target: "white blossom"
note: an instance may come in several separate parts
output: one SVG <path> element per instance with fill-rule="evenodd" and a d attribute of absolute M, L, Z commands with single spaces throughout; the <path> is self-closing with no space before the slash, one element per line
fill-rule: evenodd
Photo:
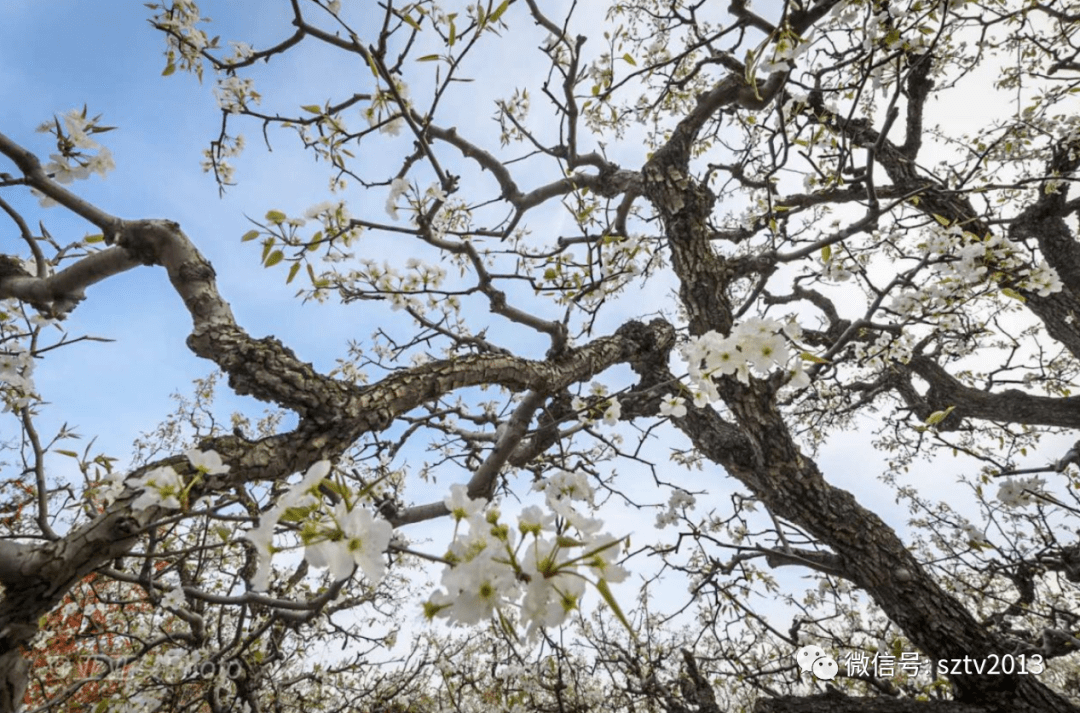
<path fill-rule="evenodd" d="M 685 405 L 685 399 L 682 397 L 670 397 L 661 401 L 660 410 L 660 415 L 676 418 L 684 417 L 687 413 L 687 409 Z"/>
<path fill-rule="evenodd" d="M 1037 494 L 1041 493 L 1046 481 L 1043 477 L 1032 476 L 1027 478 L 1007 478 L 999 488 L 997 495 L 998 500 L 1007 508 L 1021 508 L 1033 503 Z"/>
<path fill-rule="evenodd" d="M 548 539 L 537 539 L 529 545 L 522 563 L 523 572 L 528 581 L 526 592 L 521 604 L 522 621 L 528 622 L 528 636 L 533 636 L 541 628 L 561 625 L 572 610 L 577 609 L 585 588 L 584 580 L 572 572 L 558 566 L 567 558 L 566 550 L 556 547 L 555 541 Z"/>
<path fill-rule="evenodd" d="M 613 426 L 617 424 L 620 416 L 621 416 L 621 406 L 617 398 L 611 398 L 604 412 L 603 417 L 604 422 L 606 425 Z"/>
<path fill-rule="evenodd" d="M 185 454 L 192 466 L 202 473 L 208 475 L 222 474 L 226 473 L 230 470 L 230 466 L 224 465 L 220 456 L 217 452 L 212 450 L 200 453 L 197 449 L 187 450 Z"/>
<path fill-rule="evenodd" d="M 442 500 L 457 523 L 480 513 L 486 504 L 485 500 L 468 498 L 467 487 L 462 484 L 453 484 L 451 488 L 451 494 Z"/>
<path fill-rule="evenodd" d="M 393 220 L 399 220 L 397 203 L 398 199 L 404 195 L 409 187 L 408 181 L 404 177 L 400 177 L 393 180 L 390 187 L 390 192 L 386 204 L 386 212 Z"/>
<path fill-rule="evenodd" d="M 530 533 L 537 536 L 544 531 L 549 531 L 553 529 L 555 519 L 555 515 L 536 505 L 530 505 L 523 509 L 518 518 L 518 524 L 519 530 L 524 534 Z"/>
<path fill-rule="evenodd" d="M 156 507 L 168 509 L 178 509 L 182 506 L 179 497 L 183 490 L 184 484 L 179 474 L 169 465 L 153 469 L 130 482 L 130 486 L 134 489 L 142 488 L 143 492 L 133 501 L 131 507 L 137 513 L 152 507 Z"/>
<path fill-rule="evenodd" d="M 249 101 L 259 103 L 261 99 L 260 94 L 254 90 L 253 80 L 249 78 L 242 78 L 232 75 L 218 81 L 217 87 L 213 90 L 220 109 L 232 114 L 238 113 L 245 109 Z"/>
<path fill-rule="evenodd" d="M 282 517 L 291 509 L 298 511 L 315 507 L 318 503 L 317 488 L 330 472 L 331 465 L 329 461 L 323 460 L 317 462 L 310 467 L 301 481 L 280 497 L 275 505 L 260 517 L 257 526 L 242 533 L 241 537 L 254 545 L 258 554 L 257 567 L 250 584 L 253 591 L 264 591 L 268 588 L 271 572 L 271 559 L 274 552 L 273 541 L 274 530 Z"/>
<path fill-rule="evenodd" d="M 183 608 L 186 602 L 183 591 L 181 587 L 174 587 L 166 592 L 162 597 L 161 602 L 161 606 L 172 609 L 178 609 Z"/>
<path fill-rule="evenodd" d="M 376 518 L 364 507 L 356 504 L 350 511 L 342 501 L 334 506 L 332 518 L 337 528 L 330 538 L 318 540 L 307 545 L 305 555 L 309 563 L 316 568 L 327 567 L 333 579 L 344 579 L 352 573 L 354 565 L 358 565 L 372 585 L 378 583 L 386 573 L 383 555 L 390 542 L 393 527 L 386 520 Z"/>

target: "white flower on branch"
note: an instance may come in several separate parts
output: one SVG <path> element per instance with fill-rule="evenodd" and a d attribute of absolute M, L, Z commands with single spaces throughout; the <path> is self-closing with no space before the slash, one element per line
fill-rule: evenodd
<path fill-rule="evenodd" d="M 685 405 L 685 399 L 682 397 L 671 397 L 661 401 L 660 408 L 660 415 L 676 418 L 684 417 L 687 413 L 687 409 Z"/>
<path fill-rule="evenodd" d="M 276 504 L 260 518 L 257 526 L 243 533 L 241 537 L 254 545 L 258 554 L 257 567 L 250 584 L 253 591 L 265 591 L 268 587 L 271 573 L 271 559 L 274 552 L 273 541 L 274 531 L 279 521 L 288 513 L 299 516 L 309 509 L 314 509 L 320 501 L 317 495 L 319 486 L 329 473 L 331 465 L 329 461 L 324 460 L 315 463 L 310 467 L 302 480 L 279 498 Z"/>
<path fill-rule="evenodd" d="M 340 580 L 349 576 L 357 564 L 371 584 L 377 584 L 385 574 L 383 555 L 390 542 L 392 527 L 388 521 L 373 516 L 370 511 L 356 503 L 350 511 L 343 502 L 335 505 L 332 512 L 333 529 L 326 538 L 308 544 L 304 555 L 311 565 L 317 568 L 327 568 L 334 579 Z"/>
<path fill-rule="evenodd" d="M 151 507 L 156 507 L 168 509 L 177 509 L 181 508 L 180 496 L 183 491 L 184 484 L 179 474 L 170 466 L 163 466 L 149 471 L 141 477 L 131 481 L 129 485 L 134 489 L 142 488 L 143 492 L 133 501 L 131 507 L 137 514 Z"/>
<path fill-rule="evenodd" d="M 484 500 L 469 498 L 467 494 L 467 487 L 462 484 L 453 484 L 451 488 L 451 494 L 442 500 L 457 523 L 481 513 L 486 504 Z"/>
<path fill-rule="evenodd" d="M 201 453 L 198 449 L 193 449 L 186 452 L 185 454 L 192 466 L 197 469 L 200 473 L 208 475 L 222 474 L 226 473 L 230 470 L 229 466 L 224 465 L 220 456 L 217 452 L 212 450 Z"/>
<path fill-rule="evenodd" d="M 390 187 L 390 192 L 386 204 L 386 212 L 394 221 L 399 220 L 397 201 L 405 194 L 409 187 L 408 181 L 404 177 L 400 177 L 393 180 Z"/>
<path fill-rule="evenodd" d="M 603 417 L 604 422 L 606 425 L 613 426 L 617 424 L 620 416 L 621 416 L 621 406 L 617 398 L 611 398 L 604 412 Z"/>
<path fill-rule="evenodd" d="M 1036 476 L 1025 478 L 1009 478 L 999 487 L 997 498 L 1005 507 L 1014 509 L 1028 506 L 1037 500 L 1046 483 L 1044 478 Z"/>

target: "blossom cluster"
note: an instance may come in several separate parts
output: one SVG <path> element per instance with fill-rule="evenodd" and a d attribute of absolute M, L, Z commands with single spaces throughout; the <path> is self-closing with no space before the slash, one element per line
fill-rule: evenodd
<path fill-rule="evenodd" d="M 253 81 L 249 78 L 241 78 L 235 75 L 231 75 L 219 80 L 214 92 L 219 108 L 230 114 L 236 114 L 246 109 L 249 102 L 260 103 L 261 95 L 255 90 Z"/>
<path fill-rule="evenodd" d="M 199 8 L 193 0 L 174 0 L 169 5 L 161 4 L 147 4 L 150 9 L 159 11 L 151 20 L 156 26 L 166 31 L 166 40 L 168 47 L 168 64 L 166 72 L 171 74 L 175 69 L 175 63 L 178 54 L 181 67 L 186 70 L 194 70 L 201 80 L 202 73 L 201 52 L 213 44 L 205 31 L 197 26 L 209 20 L 202 17 Z"/>
<path fill-rule="evenodd" d="M 864 26 L 860 35 L 864 50 L 871 53 L 878 44 L 890 50 L 902 49 L 920 56 L 929 50 L 935 38 L 934 26 L 926 20 L 936 15 L 917 12 L 903 3 L 864 3 L 857 0 L 849 0 L 835 4 L 829 14 L 831 18 L 837 18 L 842 26 Z"/>
<path fill-rule="evenodd" d="M 933 261 L 937 279 L 927 280 L 921 287 L 911 287 L 894 296 L 891 308 L 903 316 L 917 316 L 921 312 L 932 314 L 947 311 L 957 296 L 988 279 L 998 280 L 1006 275 L 1016 278 L 1014 288 L 1033 291 L 1043 296 L 1062 290 L 1062 282 L 1054 269 L 1043 261 L 1031 267 L 1021 255 L 1017 245 L 1007 238 L 995 233 L 981 239 L 955 225 L 947 227 L 934 225 L 929 229 L 922 246 L 925 255 Z"/>
<path fill-rule="evenodd" d="M 414 213 L 413 224 L 418 224 L 417 215 L 424 212 L 434 202 L 445 203 L 448 197 L 439 184 L 435 182 L 428 186 L 423 195 L 416 198 L 408 198 L 409 210 Z M 408 180 L 403 177 L 396 177 L 391 183 L 390 190 L 385 207 L 387 214 L 395 221 L 400 220 L 399 207 L 399 200 L 409 192 L 410 186 Z M 441 233 L 437 236 L 441 238 Z"/>
<path fill-rule="evenodd" d="M 696 504 L 696 498 L 685 490 L 676 488 L 672 493 L 669 499 L 667 507 L 664 511 L 657 515 L 656 522 L 657 527 L 662 529 L 676 522 L 680 513 L 688 509 L 693 509 Z"/>
<path fill-rule="evenodd" d="M 586 283 L 592 288 L 584 294 L 567 293 L 562 303 L 577 301 L 582 305 L 591 307 L 597 305 L 608 296 L 618 293 L 643 271 L 644 265 L 651 258 L 652 253 L 647 244 L 634 235 L 620 239 L 605 240 L 603 244 L 604 255 L 600 272 L 600 279 L 594 282 L 591 278 Z"/>
<path fill-rule="evenodd" d="M 196 449 L 190 449 L 184 454 L 197 473 L 195 477 L 187 481 L 170 465 L 150 469 L 137 478 L 126 478 L 122 473 L 116 472 L 102 484 L 98 494 L 105 504 L 111 503 L 127 489 L 134 491 L 141 491 L 131 504 L 132 509 L 137 515 L 153 508 L 175 510 L 184 507 L 187 494 L 198 478 L 202 476 L 227 473 L 231 467 L 224 464 L 219 454 L 212 450 L 203 452 Z"/>
<path fill-rule="evenodd" d="M 84 180 L 95 172 L 103 177 L 115 167 L 111 152 L 91 137 L 96 134 L 106 132 L 116 128 L 98 125 L 99 116 L 88 117 L 86 107 L 82 109 L 73 109 L 53 121 L 41 124 L 36 130 L 41 133 L 49 133 L 56 137 L 58 153 L 50 154 L 50 161 L 44 165 L 44 170 L 56 181 L 62 184 L 68 184 L 75 180 Z M 56 204 L 51 199 L 41 197 L 41 203 L 45 208 Z M 35 190 L 35 195 L 42 196 Z M 97 150 L 92 154 L 86 153 Z"/>
<path fill-rule="evenodd" d="M 249 43 L 241 41 L 230 41 L 229 44 L 232 49 L 232 53 L 223 60 L 226 64 L 235 64 L 248 59 L 254 55 L 254 49 Z"/>
<path fill-rule="evenodd" d="M 378 293 L 387 295 L 393 310 L 397 311 L 407 307 L 419 312 L 424 312 L 423 303 L 414 295 L 436 290 L 443 284 L 447 273 L 443 267 L 415 258 L 409 258 L 406 263 L 406 270 L 404 274 L 385 261 L 381 265 L 370 259 L 365 258 L 361 260 L 363 268 L 350 271 L 348 277 L 350 281 L 357 281 L 366 283 Z M 451 307 L 459 304 L 456 297 L 450 296 Z M 435 307 L 436 300 L 429 294 L 429 306 Z"/>
<path fill-rule="evenodd" d="M 587 584 L 591 582 L 620 619 L 624 619 L 607 586 L 624 580 L 629 573 L 617 564 L 622 540 L 601 532 L 602 521 L 583 514 L 577 506 L 592 503 L 594 492 L 583 472 L 558 471 L 534 486 L 544 494 L 546 508 L 530 504 L 518 515 L 516 529 L 505 523 L 499 510 L 480 500 L 469 498 L 465 486 L 456 484 L 444 501 L 456 523 L 454 538 L 444 558 L 449 562 L 440 579 L 443 587 L 432 594 L 423 608 L 428 619 L 443 617 L 459 625 L 472 625 L 496 615 L 502 628 L 510 631 L 517 623 L 526 627 L 526 636 L 531 640 L 545 627 L 558 626 L 579 606 Z"/>
<path fill-rule="evenodd" d="M 327 568 L 334 579 L 349 578 L 357 565 L 371 583 L 379 583 L 386 571 L 382 557 L 392 537 L 392 526 L 384 519 L 375 516 L 362 504 L 363 497 L 349 492 L 347 488 L 336 488 L 340 498 L 327 512 L 322 509 L 322 498 L 319 488 L 330 472 L 330 461 L 319 461 L 310 467 L 300 482 L 292 487 L 261 517 L 257 526 L 244 533 L 243 537 L 254 544 L 259 554 L 258 566 L 250 584 L 254 591 L 265 591 L 269 585 L 272 555 L 278 550 L 273 546 L 274 532 L 279 522 L 297 523 L 307 562 L 317 568 Z"/>
<path fill-rule="evenodd" d="M 330 219 L 334 219 L 339 223 L 343 223 L 348 221 L 350 217 L 346 201 L 341 200 L 335 201 L 323 201 L 313 205 L 306 209 L 304 213 L 304 220 L 315 219 L 323 220 Z"/>
<path fill-rule="evenodd" d="M 794 68 L 794 61 L 808 50 L 812 43 L 812 33 L 805 38 L 801 38 L 787 28 L 780 33 L 779 37 L 772 48 L 773 52 L 771 58 L 762 61 L 758 64 L 757 71 L 762 74 L 770 74 L 777 71 L 788 71 Z"/>
<path fill-rule="evenodd" d="M 874 369 L 880 369 L 888 362 L 908 363 L 913 355 L 914 345 L 912 336 L 908 331 L 897 334 L 881 331 L 872 343 L 861 341 L 855 342 L 852 348 L 853 354 L 861 365 Z"/>
<path fill-rule="evenodd" d="M 809 378 L 803 370 L 801 355 L 796 355 L 793 366 L 789 366 L 792 355 L 787 342 L 800 338 L 801 330 L 793 320 L 782 324 L 776 320 L 754 317 L 736 325 L 726 337 L 712 330 L 692 339 L 679 350 L 687 362 L 690 381 L 695 391 L 694 402 L 699 407 L 720 399 L 713 377 L 734 375 L 741 383 L 748 383 L 751 370 L 762 376 L 769 374 L 775 366 L 789 370 L 790 379 L 788 383 L 798 389 L 809 385 Z"/>
<path fill-rule="evenodd" d="M 989 544 L 989 541 L 983 531 L 962 517 L 959 524 L 960 535 L 969 545 L 977 549 Z"/>
<path fill-rule="evenodd" d="M 508 145 L 511 141 L 518 142 L 526 140 L 528 136 L 520 129 L 525 124 L 530 108 L 530 98 L 527 89 L 515 89 L 511 99 L 498 101 L 497 105 L 499 109 L 497 116 L 501 131 L 500 143 L 504 146 Z"/>
<path fill-rule="evenodd" d="M 598 416 L 608 426 L 615 426 L 622 414 L 622 406 L 616 396 L 608 396 L 608 388 L 597 381 L 593 381 L 589 388 L 589 400 L 577 395 L 570 403 L 570 407 L 578 414 L 578 420 L 586 426 L 592 426 Z"/>
<path fill-rule="evenodd" d="M 676 396 L 667 398 L 661 401 L 660 408 L 660 415 L 675 418 L 679 418 L 684 417 L 687 413 L 687 409 L 685 405 L 685 398 Z"/>
<path fill-rule="evenodd" d="M 34 395 L 34 383 L 32 377 L 34 362 L 30 353 L 23 345 L 10 342 L 0 347 L 0 394 L 3 399 L 4 411 L 18 410 L 27 406 Z"/>
<path fill-rule="evenodd" d="M 399 77 L 394 77 L 394 90 L 380 88 L 374 94 L 370 105 L 362 112 L 364 117 L 372 127 L 378 127 L 379 131 L 396 137 L 404 125 L 401 112 L 410 106 L 408 99 L 409 92 L 407 84 Z M 404 104 L 399 106 L 399 99 Z"/>
<path fill-rule="evenodd" d="M 615 426 L 621 415 L 621 405 L 616 397 L 607 398 L 608 390 L 606 386 L 595 381 L 590 387 L 590 400 L 580 396 L 573 397 L 571 405 L 577 414 L 578 421 L 586 425 L 592 425 L 598 415 L 606 425 Z"/>
<path fill-rule="evenodd" d="M 143 491 L 131 504 L 133 511 L 140 513 L 153 507 L 168 509 L 180 509 L 182 496 L 185 484 L 181 476 L 170 465 L 149 470 L 141 476 L 130 481 L 128 485 L 134 489 Z"/>
<path fill-rule="evenodd" d="M 226 184 L 232 183 L 235 174 L 234 167 L 227 159 L 241 154 L 246 143 L 243 135 L 232 136 L 224 135 L 220 140 L 216 141 L 212 147 L 203 150 L 203 159 L 199 165 L 205 174 L 214 171 L 220 182 Z"/>
<path fill-rule="evenodd" d="M 999 488 L 997 495 L 998 500 L 1008 508 L 1020 508 L 1031 504 L 1037 500 L 1037 496 L 1042 492 L 1046 482 L 1044 478 L 1036 476 L 1025 478 L 1007 478 Z"/>

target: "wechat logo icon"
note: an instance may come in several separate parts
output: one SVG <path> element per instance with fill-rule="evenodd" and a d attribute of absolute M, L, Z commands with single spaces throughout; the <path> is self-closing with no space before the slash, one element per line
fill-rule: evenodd
<path fill-rule="evenodd" d="M 834 679 L 838 671 L 838 666 L 835 660 L 826 654 L 822 648 L 816 645 L 807 645 L 798 650 L 795 656 L 799 666 L 804 671 L 810 671 L 817 679 L 828 681 Z"/>

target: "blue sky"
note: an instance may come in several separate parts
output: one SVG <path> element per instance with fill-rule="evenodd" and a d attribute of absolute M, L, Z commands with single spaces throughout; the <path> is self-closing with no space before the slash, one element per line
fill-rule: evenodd
<path fill-rule="evenodd" d="M 219 273 L 219 286 L 243 326 L 255 335 L 275 334 L 322 369 L 333 367 L 333 358 L 344 354 L 344 329 L 326 329 L 352 323 L 355 337 L 368 336 L 354 308 L 348 316 L 333 305 L 301 307 L 281 275 L 258 266 L 258 244 L 241 245 L 238 237 L 251 227 L 244 216 L 261 217 L 271 207 L 297 212 L 327 196 L 325 177 L 289 149 L 287 137 L 279 136 L 272 160 L 258 146 L 242 164 L 241 183 L 220 199 L 213 179 L 199 169 L 201 152 L 221 126 L 209 75 L 201 86 L 189 75 L 162 76 L 164 39 L 146 23 L 150 12 L 139 2 L 102 3 L 87 16 L 85 2 L 51 2 L 47 13 L 37 2 L 9 2 L 0 7 L 0 97 L 4 97 L 4 132 L 45 158 L 50 150 L 49 136 L 33 131 L 38 124 L 83 104 L 117 130 L 99 137 L 112 151 L 118 167 L 104 179 L 96 176 L 72 187 L 105 210 L 124 218 L 165 217 L 178 221 Z M 45 422 L 67 420 L 87 436 L 96 435 L 106 452 L 126 459 L 135 433 L 152 427 L 171 410 L 169 393 L 186 390 L 192 379 L 209 373 L 213 365 L 194 356 L 183 343 L 191 325 L 185 309 L 160 269 L 137 269 L 90 288 L 87 300 L 63 325 L 71 335 L 86 333 L 117 339 L 112 344 L 88 343 L 55 352 L 37 368 L 37 383 L 45 398 L 56 405 L 44 408 Z M 40 218 L 54 237 L 65 243 L 97 230 L 61 209 L 40 210 L 31 195 L 11 196 L 33 226 Z M 246 29 L 242 36 L 253 41 L 269 39 L 265 28 L 286 26 L 267 3 L 251 18 L 238 4 L 226 3 L 234 17 L 214 12 L 214 31 Z M 221 406 L 253 401 L 229 396 L 226 388 Z"/>

